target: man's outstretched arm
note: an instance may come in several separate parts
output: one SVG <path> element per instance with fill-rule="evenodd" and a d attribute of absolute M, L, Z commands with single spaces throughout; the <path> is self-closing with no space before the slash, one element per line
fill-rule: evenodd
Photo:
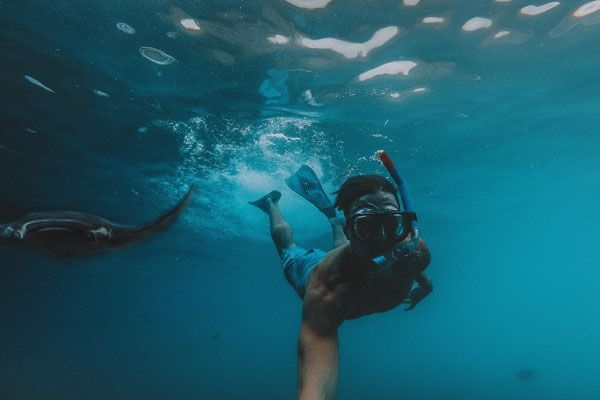
<path fill-rule="evenodd" d="M 337 328 L 334 332 L 324 335 L 317 333 L 310 325 L 303 322 L 301 327 L 298 345 L 298 387 L 297 396 L 298 400 L 324 400 L 333 399 L 336 391 L 339 371 L 339 360 L 338 337 Z"/>
<path fill-rule="evenodd" d="M 297 394 L 299 400 L 328 400 L 334 398 L 338 382 L 339 368 L 338 329 L 344 319 L 344 303 L 340 293 L 329 291 L 319 280 L 314 280 L 308 287 L 303 301 L 302 320 L 298 344 L 298 389 Z"/>

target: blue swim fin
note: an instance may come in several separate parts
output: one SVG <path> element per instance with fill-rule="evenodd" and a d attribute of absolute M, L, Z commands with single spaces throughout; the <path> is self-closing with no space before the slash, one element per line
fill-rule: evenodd
<path fill-rule="evenodd" d="M 310 202 L 329 218 L 334 218 L 336 215 L 334 205 L 324 191 L 320 182 L 314 171 L 308 165 L 302 165 L 295 173 L 285 180 L 285 181 L 289 188 Z"/>

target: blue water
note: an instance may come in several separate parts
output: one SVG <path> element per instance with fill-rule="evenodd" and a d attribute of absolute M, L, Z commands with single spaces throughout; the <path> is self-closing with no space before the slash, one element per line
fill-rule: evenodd
<path fill-rule="evenodd" d="M 411 8 L 398 1 L 334 1 L 320 9 L 303 9 L 281 0 L 270 2 L 214 1 L 0 1 L 0 107 L 0 222 L 11 221 L 30 211 L 66 209 L 85 211 L 127 224 L 145 223 L 173 205 L 192 183 L 198 190 L 182 217 L 170 229 L 136 247 L 65 262 L 15 246 L 0 246 L 0 399 L 217 399 L 293 399 L 296 388 L 296 346 L 302 302 L 284 279 L 264 214 L 246 203 L 275 188 L 283 193 L 280 204 L 301 246 L 331 248 L 329 225 L 317 210 L 287 188 L 283 180 L 305 162 L 314 168 L 329 193 L 353 173 L 386 173 L 373 155 L 385 148 L 408 183 L 433 260 L 428 270 L 435 291 L 411 312 L 396 310 L 343 323 L 340 332 L 339 399 L 600 399 L 600 314 L 597 224 L 600 219 L 600 92 L 599 69 L 600 11 L 578 19 L 571 14 L 586 2 L 571 0 L 535 17 L 520 14 L 527 1 L 423 1 Z M 380 29 L 398 26 L 396 35 L 382 45 L 350 59 L 333 50 L 302 47 L 301 37 L 365 43 Z M 361 82 L 360 74 L 394 60 L 418 64 L 406 75 L 382 75 Z M 141 55 L 140 47 L 156 48 L 177 60 L 164 66 Z M 467 33 L 460 27 L 475 16 L 491 19 L 492 27 Z M 537 371 L 531 380 L 521 380 L 515 374 L 524 367 Z M 442 25 L 423 25 L 426 16 L 444 17 Z M 117 23 L 125 23 L 136 32 L 118 29 Z M 511 34 L 494 38 L 503 29 Z"/>

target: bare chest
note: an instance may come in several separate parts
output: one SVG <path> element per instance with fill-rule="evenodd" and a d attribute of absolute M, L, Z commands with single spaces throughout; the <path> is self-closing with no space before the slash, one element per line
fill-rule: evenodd
<path fill-rule="evenodd" d="M 354 319 L 364 315 L 388 311 L 400 304 L 407 296 L 412 284 L 412 279 L 402 275 L 393 271 L 387 271 L 383 273 L 370 274 L 359 279 L 341 279 L 338 284 L 336 291 L 343 293 L 343 302 L 345 303 L 346 315 L 346 319 Z"/>

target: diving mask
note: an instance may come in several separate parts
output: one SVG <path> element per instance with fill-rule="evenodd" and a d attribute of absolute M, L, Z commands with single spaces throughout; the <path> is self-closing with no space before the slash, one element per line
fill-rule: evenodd
<path fill-rule="evenodd" d="M 383 212 L 375 212 L 368 211 L 356 213 L 350 217 L 350 228 L 354 237 L 359 241 L 366 242 L 375 238 L 383 238 L 397 242 L 401 242 L 410 234 L 412 221 L 416 221 L 416 214 L 413 212 L 389 211 Z"/>

